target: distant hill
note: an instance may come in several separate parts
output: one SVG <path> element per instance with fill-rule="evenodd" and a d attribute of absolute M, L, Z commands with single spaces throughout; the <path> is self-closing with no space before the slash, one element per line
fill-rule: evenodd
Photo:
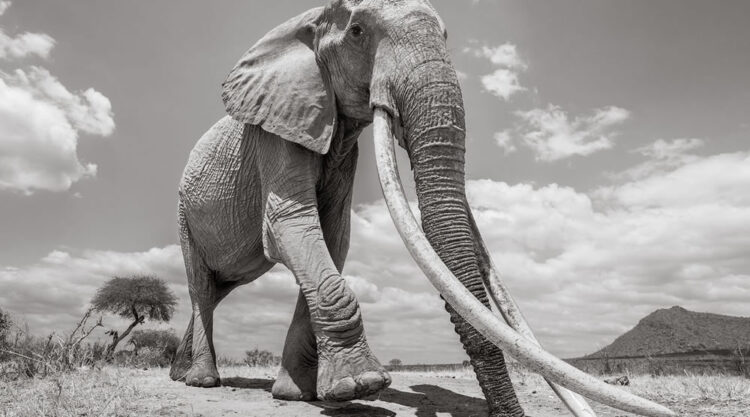
<path fill-rule="evenodd" d="M 715 314 L 694 312 L 676 306 L 671 308 L 658 310 L 643 318 L 634 328 L 620 336 L 610 345 L 581 359 L 637 357 L 680 354 L 703 352 L 732 351 L 737 349 L 739 344 L 743 350 L 750 349 L 750 318 L 728 316 Z"/>

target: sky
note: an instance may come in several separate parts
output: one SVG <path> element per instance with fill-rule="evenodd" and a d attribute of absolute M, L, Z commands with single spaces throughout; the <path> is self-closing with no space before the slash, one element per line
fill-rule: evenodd
<path fill-rule="evenodd" d="M 470 203 L 496 264 L 543 345 L 558 356 L 572 357 L 597 351 L 655 309 L 679 305 L 691 310 L 750 317 L 750 25 L 750 3 L 743 0 L 709 2 L 694 0 L 567 0 L 554 2 L 511 0 L 433 0 L 449 31 L 449 48 L 462 84 L 467 116 L 467 186 Z M 177 238 L 176 189 L 189 152 L 199 137 L 224 114 L 219 85 L 243 52 L 272 27 L 322 2 L 193 1 L 163 0 L 157 2 L 17 0 L 0 2 L 0 307 L 39 335 L 72 329 L 98 287 L 115 275 L 152 274 L 166 280 L 181 302 L 169 326 L 182 335 L 190 313 L 185 274 Z M 344 274 L 362 304 L 366 332 L 374 352 L 384 363 L 396 357 L 407 363 L 461 362 L 465 357 L 439 297 L 410 258 L 390 221 L 377 181 L 370 128 L 360 138 L 360 162 L 355 184 L 351 247 Z M 238 357 L 253 347 L 280 352 L 298 292 L 293 276 L 279 265 L 257 281 L 235 291 L 215 312 L 215 337 L 218 355 Z M 106 326 L 124 326 L 116 317 L 104 317 Z M 403 176 L 410 177 L 406 160 L 401 156 Z"/>

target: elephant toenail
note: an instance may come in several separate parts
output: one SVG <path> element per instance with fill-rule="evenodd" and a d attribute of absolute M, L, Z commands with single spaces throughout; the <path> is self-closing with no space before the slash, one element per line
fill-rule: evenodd
<path fill-rule="evenodd" d="M 378 389 L 383 385 L 384 379 L 380 372 L 367 372 L 362 374 L 360 378 L 360 382 L 365 388 L 365 390 L 369 390 Z"/>
<path fill-rule="evenodd" d="M 384 387 L 387 387 L 391 385 L 392 380 L 388 372 L 383 372 L 384 382 Z"/>
<path fill-rule="evenodd" d="M 346 400 L 354 398 L 356 391 L 356 384 L 353 378 L 348 377 L 338 381 L 333 388 L 332 393 L 334 397 L 338 400 Z"/>

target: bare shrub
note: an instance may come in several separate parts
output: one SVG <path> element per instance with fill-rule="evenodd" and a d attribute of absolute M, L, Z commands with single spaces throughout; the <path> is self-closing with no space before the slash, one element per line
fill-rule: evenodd
<path fill-rule="evenodd" d="M 9 314 L 0 309 L 0 348 L 6 344 L 11 331 L 13 322 Z"/>
<path fill-rule="evenodd" d="M 750 352 L 750 348 L 743 348 L 738 341 L 737 347 L 733 352 L 733 360 L 736 370 L 740 376 L 744 376 L 746 378 L 750 378 L 750 359 L 747 357 Z"/>
<path fill-rule="evenodd" d="M 246 351 L 246 355 L 244 359 L 244 363 L 249 366 L 254 367 L 268 367 L 275 366 L 279 365 L 281 361 L 281 357 L 274 355 L 271 351 L 260 350 L 256 347 L 255 349 Z"/>
<path fill-rule="evenodd" d="M 84 340 L 97 328 L 102 326 L 100 317 L 94 325 L 87 325 L 94 310 L 88 309 L 72 332 L 66 337 L 51 334 L 43 338 L 32 336 L 26 327 L 14 326 L 8 337 L 6 334 L 4 346 L 0 346 L 0 379 L 9 379 L 13 380 L 24 377 L 42 377 L 83 367 L 93 365 L 103 358 L 105 346 L 97 342 L 83 344 Z"/>

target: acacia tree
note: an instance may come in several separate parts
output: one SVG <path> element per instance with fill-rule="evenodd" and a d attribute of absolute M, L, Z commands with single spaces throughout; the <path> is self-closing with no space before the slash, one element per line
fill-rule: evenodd
<path fill-rule="evenodd" d="M 171 319 L 176 303 L 176 298 L 166 285 L 164 281 L 152 276 L 133 276 L 131 277 L 116 277 L 112 279 L 99 289 L 92 301 L 92 305 L 96 311 L 113 313 L 127 319 L 132 319 L 131 324 L 121 333 L 115 330 L 110 330 L 106 333 L 112 336 L 112 341 L 105 352 L 105 356 L 109 361 L 113 358 L 116 347 L 122 340 L 126 338 L 137 325 L 144 323 L 146 319 L 157 321 L 167 322 Z"/>

